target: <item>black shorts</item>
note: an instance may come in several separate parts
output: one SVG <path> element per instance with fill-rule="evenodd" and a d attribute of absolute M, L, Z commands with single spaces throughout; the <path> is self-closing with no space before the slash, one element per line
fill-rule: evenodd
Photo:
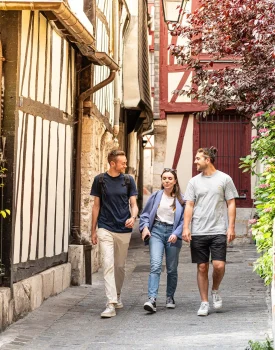
<path fill-rule="evenodd" d="M 217 235 L 208 235 L 192 236 L 192 239 L 190 243 L 191 251 L 192 263 L 197 263 L 197 264 L 209 262 L 209 258 L 211 253 L 211 260 L 226 261 L 227 235 L 219 234 Z"/>

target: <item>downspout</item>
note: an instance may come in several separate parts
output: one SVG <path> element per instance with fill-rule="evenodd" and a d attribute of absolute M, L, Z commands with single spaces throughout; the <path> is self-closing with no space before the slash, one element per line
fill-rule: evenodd
<path fill-rule="evenodd" d="M 97 60 L 101 64 L 105 65 L 110 69 L 110 73 L 107 79 L 106 79 L 95 86 L 87 90 L 80 94 L 78 98 L 78 125 L 77 134 L 76 157 L 76 169 L 75 173 L 74 196 L 74 203 L 72 232 L 74 240 L 78 243 L 82 242 L 81 241 L 80 223 L 81 205 L 81 163 L 82 141 L 82 123 L 84 103 L 85 100 L 96 92 L 112 82 L 114 80 L 119 67 L 106 53 L 102 52 L 98 52 L 90 55 L 90 57 Z"/>
<path fill-rule="evenodd" d="M 154 131 L 154 124 L 153 120 L 150 128 L 151 129 L 145 130 L 147 131 L 142 132 L 141 136 L 142 140 L 144 136 L 149 134 Z"/>
<path fill-rule="evenodd" d="M 114 121 L 113 134 L 115 138 L 116 138 L 119 132 L 119 125 L 120 109 L 119 88 L 119 78 L 117 74 L 114 81 Z M 113 12 L 114 34 L 114 60 L 119 63 L 119 23 L 118 4 L 118 0 L 113 0 Z"/>

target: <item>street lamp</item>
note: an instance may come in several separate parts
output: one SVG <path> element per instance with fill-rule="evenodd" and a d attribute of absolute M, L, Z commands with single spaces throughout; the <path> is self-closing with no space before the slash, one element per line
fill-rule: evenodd
<path fill-rule="evenodd" d="M 171 23 L 179 23 L 180 17 L 183 10 L 185 10 L 186 4 L 188 0 L 162 0 L 163 10 L 164 16 L 164 20 L 167 24 L 168 25 Z"/>

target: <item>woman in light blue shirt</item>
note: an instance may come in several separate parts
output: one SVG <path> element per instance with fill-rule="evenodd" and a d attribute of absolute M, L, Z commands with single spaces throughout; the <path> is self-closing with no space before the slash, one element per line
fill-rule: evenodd
<path fill-rule="evenodd" d="M 144 309 L 150 312 L 156 312 L 156 300 L 158 292 L 162 263 L 164 251 L 166 256 L 167 281 L 166 300 L 166 308 L 175 308 L 174 294 L 177 286 L 178 273 L 177 271 L 179 254 L 182 244 L 182 234 L 183 222 L 184 202 L 178 182 L 176 170 L 168 168 L 164 168 L 161 177 L 162 186 L 160 190 L 153 193 L 148 200 L 146 205 L 140 217 L 139 229 L 142 234 L 142 238 L 145 242 L 145 244 L 149 244 L 150 254 L 150 273 L 148 283 L 148 300 L 144 305 Z"/>

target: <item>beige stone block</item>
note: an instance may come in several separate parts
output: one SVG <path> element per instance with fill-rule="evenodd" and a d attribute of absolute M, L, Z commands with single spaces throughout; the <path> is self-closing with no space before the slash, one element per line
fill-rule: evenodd
<path fill-rule="evenodd" d="M 92 126 L 93 122 L 92 119 L 83 117 L 82 122 L 82 130 L 83 134 L 90 133 L 92 132 Z"/>
<path fill-rule="evenodd" d="M 90 153 L 91 150 L 89 149 L 85 151 L 83 151 L 84 153 L 82 154 L 81 161 L 82 166 L 86 168 L 89 168 L 93 166 L 93 160 Z"/>
<path fill-rule="evenodd" d="M 165 167 L 170 167 L 170 165 L 168 164 L 164 164 L 164 162 L 156 162 L 154 165 L 154 175 L 158 175 L 159 176 L 158 180 L 159 184 L 161 182 L 160 179 L 160 175 L 161 175 L 164 168 Z"/>
<path fill-rule="evenodd" d="M 153 183 L 154 187 L 158 188 L 159 189 L 160 189 L 161 183 L 161 181 L 160 174 L 154 174 L 153 177 Z"/>
<path fill-rule="evenodd" d="M 92 136 L 89 132 L 89 134 L 82 134 L 82 152 L 87 153 L 85 152 L 90 152 L 92 149 Z"/>
<path fill-rule="evenodd" d="M 37 308 L 41 305 L 43 301 L 42 292 L 42 276 L 39 274 L 22 281 L 22 283 L 27 295 L 30 293 L 30 296 L 31 310 L 35 310 Z"/>
<path fill-rule="evenodd" d="M 163 120 L 155 120 L 154 123 L 154 128 L 157 129 L 163 127 L 163 128 L 167 127 L 167 120 L 165 119 L 161 119 Z"/>
<path fill-rule="evenodd" d="M 68 262 L 71 263 L 71 284 L 75 286 L 77 286 L 83 284 L 85 280 L 84 269 L 85 271 L 84 264 L 84 247 L 81 245 L 69 245 L 68 256 Z"/>
<path fill-rule="evenodd" d="M 11 303 L 11 292 L 10 288 L 4 287 L 0 288 L 0 289 L 2 305 L 2 329 L 4 329 L 9 325 L 12 323 L 13 316 L 12 318 L 11 314 L 11 309 L 10 311 Z"/>
<path fill-rule="evenodd" d="M 54 287 L 54 268 L 51 268 L 41 273 L 42 281 L 42 294 L 43 300 L 47 299 L 51 296 L 54 295 L 53 289 Z"/>
<path fill-rule="evenodd" d="M 63 276 L 63 290 L 68 289 L 66 288 L 70 287 L 71 279 L 71 264 L 69 263 L 65 264 L 64 263 Z"/>
<path fill-rule="evenodd" d="M 64 265 L 60 265 L 55 267 L 54 268 L 54 283 L 53 294 L 55 295 L 61 293 L 63 290 L 63 275 Z"/>
<path fill-rule="evenodd" d="M 30 290 L 30 285 L 26 286 L 22 282 L 18 282 L 13 285 L 14 297 L 14 317 L 15 321 L 17 319 L 22 315 L 27 314 L 30 310 L 31 312 Z"/>

